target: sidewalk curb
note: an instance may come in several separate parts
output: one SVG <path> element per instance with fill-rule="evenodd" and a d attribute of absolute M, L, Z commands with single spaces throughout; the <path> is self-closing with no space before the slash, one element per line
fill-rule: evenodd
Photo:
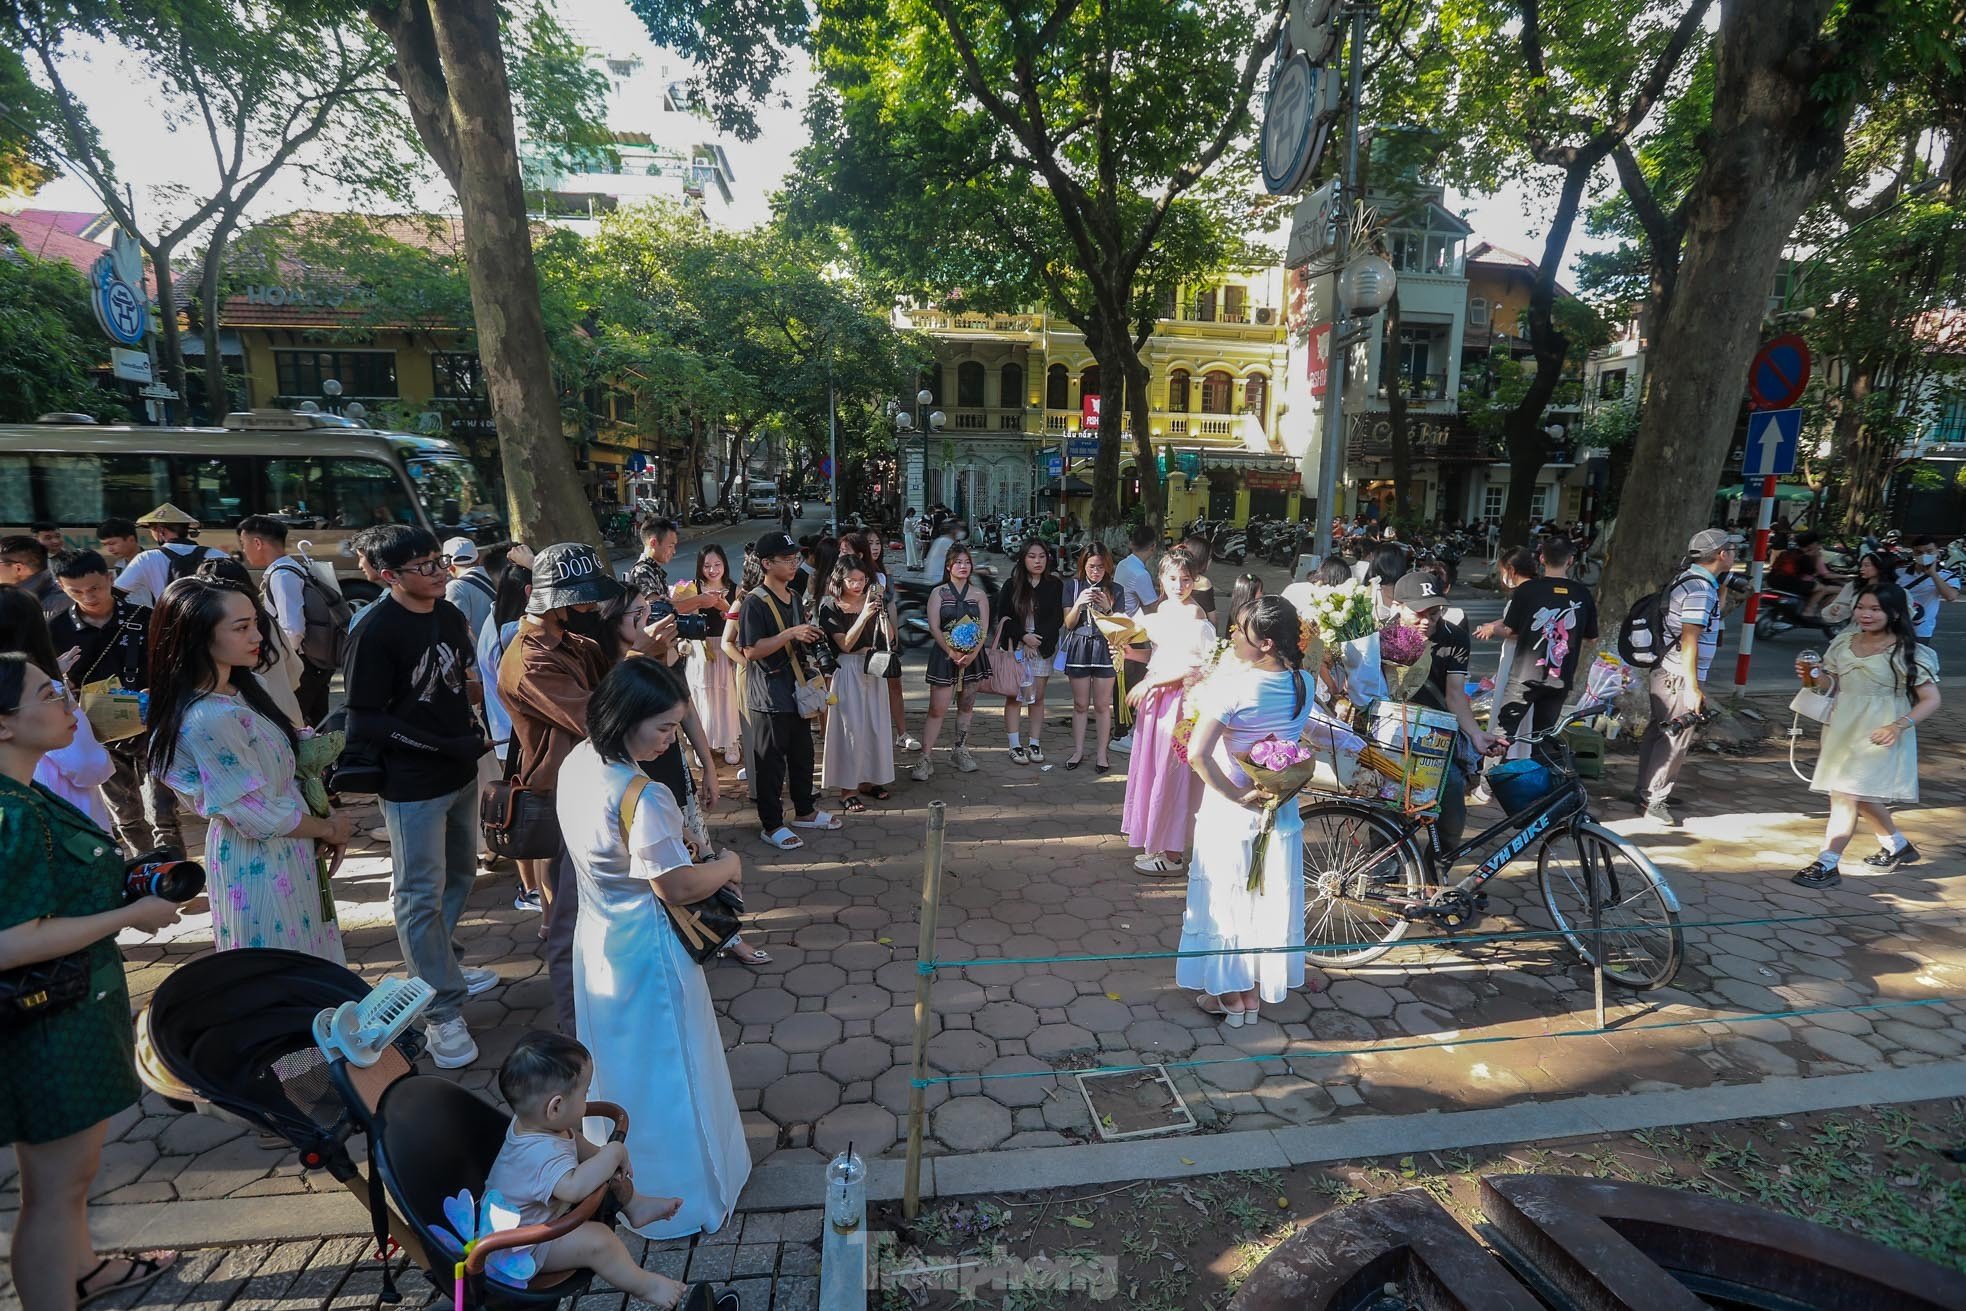
<path fill-rule="evenodd" d="M 1124 1143 L 1026 1149 L 926 1158 L 921 1193 L 928 1198 L 1027 1191 L 1295 1166 L 1741 1119 L 1966 1096 L 1966 1059 L 1844 1075 L 1770 1079 L 1757 1083 L 1634 1094 L 1605 1094 L 1489 1109 L 1401 1116 L 1350 1116 L 1315 1125 Z M 97 1246 L 104 1251 L 227 1246 L 298 1239 L 361 1236 L 370 1232 L 366 1208 L 343 1189 L 332 1193 L 94 1207 L 89 1218 Z M 817 1163 L 755 1168 L 738 1204 L 742 1212 L 810 1209 L 824 1196 L 824 1166 Z M 898 1200 L 904 1185 L 903 1161 L 869 1162 L 869 1200 Z M 0 1215 L 0 1235 L 10 1235 L 15 1214 Z"/>

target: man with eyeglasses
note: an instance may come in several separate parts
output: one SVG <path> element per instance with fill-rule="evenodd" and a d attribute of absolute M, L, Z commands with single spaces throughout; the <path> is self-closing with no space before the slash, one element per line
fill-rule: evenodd
<path fill-rule="evenodd" d="M 346 666 L 349 738 L 376 752 L 384 776 L 378 792 L 391 845 L 395 923 L 404 961 L 437 992 L 427 1014 L 426 1035 L 432 1059 L 441 1069 L 461 1068 L 476 1060 L 479 1052 L 462 1015 L 463 1002 L 499 982 L 492 970 L 464 967 L 453 939 L 475 877 L 479 836 L 477 760 L 490 748 L 473 709 L 481 698 L 472 642 L 463 613 L 443 598 L 449 579 L 446 560 L 429 531 L 402 525 L 380 525 L 367 530 L 362 550 L 390 590 L 367 609 L 354 631 Z"/>

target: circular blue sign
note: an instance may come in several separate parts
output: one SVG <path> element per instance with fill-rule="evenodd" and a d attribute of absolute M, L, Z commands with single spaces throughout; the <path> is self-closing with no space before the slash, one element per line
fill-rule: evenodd
<path fill-rule="evenodd" d="M 1788 409 L 1803 396 L 1811 375 L 1811 355 L 1806 341 L 1798 335 L 1786 334 L 1768 342 L 1757 354 L 1750 368 L 1749 391 L 1756 408 L 1767 410 Z"/>
<path fill-rule="evenodd" d="M 93 284 L 92 307 L 100 325 L 111 339 L 125 346 L 136 346 L 142 343 L 148 329 L 148 310 L 145 297 L 115 274 L 108 255 L 98 258 L 92 270 Z"/>

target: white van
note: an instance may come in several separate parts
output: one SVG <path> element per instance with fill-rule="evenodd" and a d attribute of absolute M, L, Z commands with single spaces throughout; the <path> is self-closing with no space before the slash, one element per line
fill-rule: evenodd
<path fill-rule="evenodd" d="M 772 517 L 778 513 L 779 492 L 776 482 L 758 480 L 749 483 L 746 495 L 746 514 L 751 517 Z"/>

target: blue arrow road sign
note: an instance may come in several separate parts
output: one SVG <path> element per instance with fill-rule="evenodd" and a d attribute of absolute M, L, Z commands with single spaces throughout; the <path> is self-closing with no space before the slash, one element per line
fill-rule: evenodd
<path fill-rule="evenodd" d="M 1746 452 L 1743 464 L 1743 474 L 1747 477 L 1781 475 L 1795 472 L 1800 434 L 1804 411 L 1798 408 L 1755 412 L 1749 416 Z"/>

